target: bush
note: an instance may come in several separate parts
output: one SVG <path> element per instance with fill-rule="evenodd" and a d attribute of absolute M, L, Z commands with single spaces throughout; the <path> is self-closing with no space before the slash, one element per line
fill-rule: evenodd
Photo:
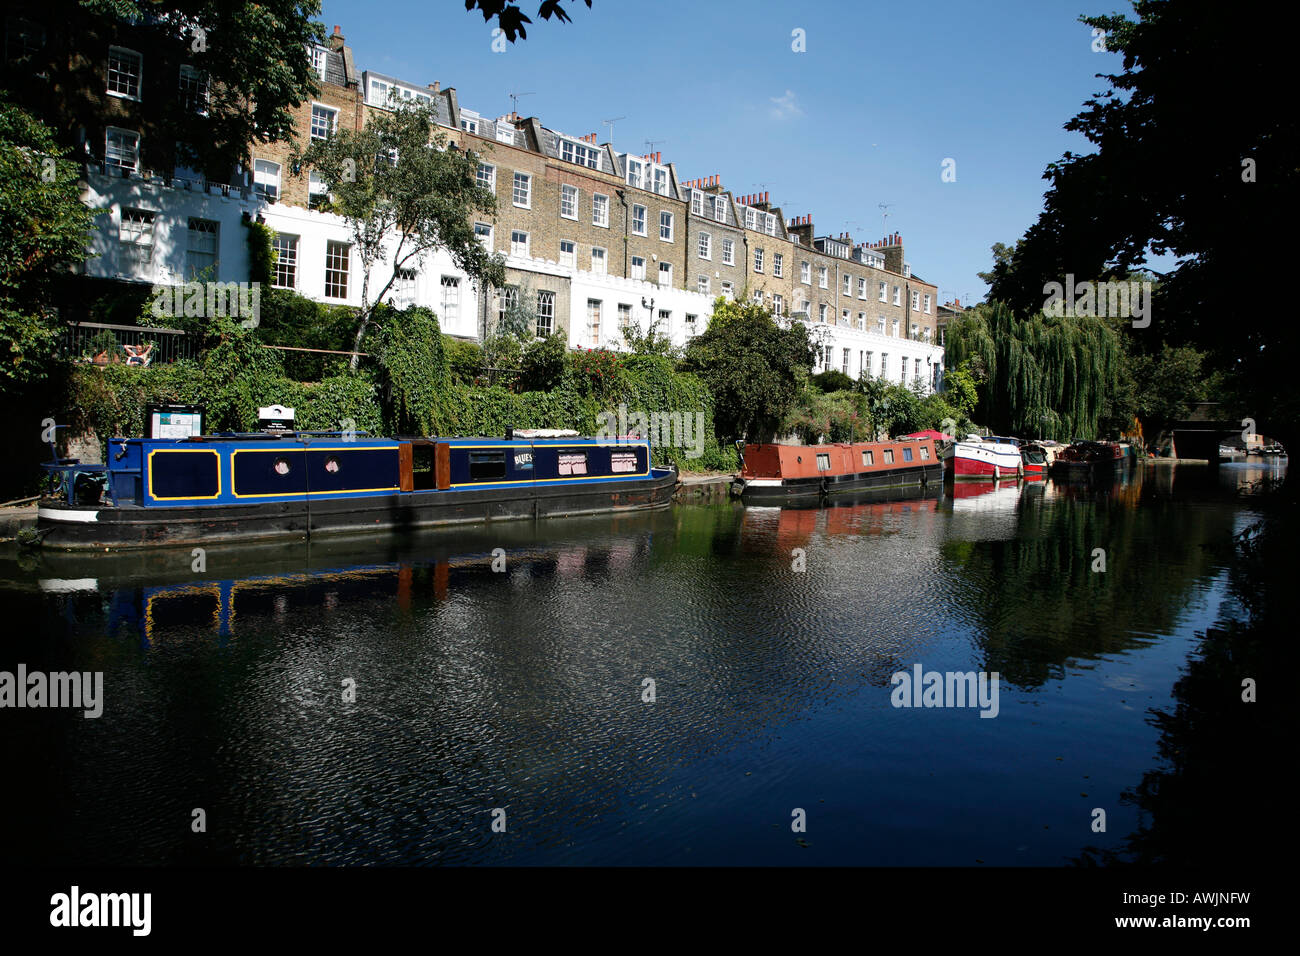
<path fill-rule="evenodd" d="M 811 377 L 811 381 L 815 387 L 824 393 L 853 390 L 857 384 L 849 375 L 837 370 L 828 370 Z"/>

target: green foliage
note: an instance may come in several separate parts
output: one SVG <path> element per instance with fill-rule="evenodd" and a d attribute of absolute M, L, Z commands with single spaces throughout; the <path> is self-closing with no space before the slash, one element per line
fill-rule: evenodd
<path fill-rule="evenodd" d="M 549 336 L 532 340 L 524 347 L 521 364 L 520 387 L 525 390 L 550 391 L 558 387 L 563 381 L 568 353 L 567 340 L 564 332 L 556 331 Z"/>
<path fill-rule="evenodd" d="M 481 348 L 483 366 L 490 384 L 497 385 L 514 390 L 520 378 L 526 341 L 531 341 L 533 337 L 526 324 L 511 327 L 523 329 L 522 333 L 507 331 L 499 331 L 486 337 Z"/>
<path fill-rule="evenodd" d="M 840 391 L 853 391 L 856 385 L 855 380 L 848 375 L 838 370 L 831 369 L 812 376 L 811 381 L 813 385 L 823 393 L 828 393 Z"/>
<path fill-rule="evenodd" d="M 264 223 L 253 220 L 244 223 L 247 232 L 246 237 L 249 259 L 249 281 L 259 283 L 269 289 L 277 257 L 273 244 L 276 232 Z"/>
<path fill-rule="evenodd" d="M 1300 337 L 1294 321 L 1243 321 L 1243 269 L 1254 275 L 1286 275 L 1292 266 L 1288 244 L 1267 237 L 1289 234 L 1300 183 L 1300 117 L 1294 109 L 1278 109 L 1268 96 L 1242 96 L 1240 92 L 1290 88 L 1291 54 L 1288 31 L 1260 31 L 1249 17 L 1232 16 L 1209 0 L 1135 0 L 1132 18 L 1121 14 L 1081 17 L 1084 24 L 1103 32 L 1117 73 L 1101 75 L 1109 87 L 1088 100 L 1064 128 L 1085 136 L 1091 148 L 1079 154 L 1068 152 L 1047 167 L 1043 210 L 1009 257 L 995 265 L 990 295 L 1025 316 L 1042 305 L 1044 284 L 1077 278 L 1120 276 L 1145 264 L 1149 256 L 1169 255 L 1176 263 L 1153 296 L 1150 328 L 1129 328 L 1124 334 L 1204 351 L 1236 397 L 1236 406 L 1267 434 L 1300 436 L 1300 390 L 1295 389 L 1292 368 Z M 1207 86 L 1201 81 L 1231 59 L 1232 84 Z M 1225 117 L 1212 137 L 1204 137 L 1204 117 Z M 1156 344 L 1139 350 L 1152 356 L 1160 351 Z"/>
<path fill-rule="evenodd" d="M 441 331 L 436 316 L 426 308 L 414 306 L 401 311 L 382 305 L 380 330 L 377 339 L 376 357 L 391 422 L 398 432 L 424 435 L 437 434 L 443 421 L 440 397 L 448 378 Z"/>
<path fill-rule="evenodd" d="M 287 289 L 264 289 L 260 299 L 261 320 L 256 332 L 258 341 L 265 344 L 302 348 L 345 351 L 351 348 L 354 325 L 353 310 L 345 306 L 320 303 Z M 313 381 L 342 370 L 348 363 L 347 355 L 327 355 L 305 352 L 279 351 L 286 376 L 301 381 Z"/>
<path fill-rule="evenodd" d="M 943 378 L 944 386 L 944 398 L 954 412 L 953 418 L 967 418 L 973 413 L 978 401 L 978 393 L 977 388 L 981 381 L 973 369 L 973 362 L 968 358 L 958 367 L 945 371 Z"/>
<path fill-rule="evenodd" d="M 166 2 L 151 0 L 81 0 L 75 13 L 77 32 L 100 37 L 115 35 L 122 22 L 129 22 L 138 48 L 150 50 L 155 69 L 174 78 L 179 64 L 191 64 L 209 76 L 210 95 L 203 115 L 176 97 L 153 106 L 159 118 L 144 130 L 144 143 L 165 137 L 182 144 L 184 165 L 222 176 L 237 162 L 250 166 L 252 144 L 288 140 L 295 132 L 295 110 L 318 90 L 317 78 L 303 47 L 324 41 L 324 27 L 314 19 L 322 12 L 318 0 L 190 0 Z M 69 39 L 75 49 L 79 41 L 75 34 Z M 102 78 L 97 93 L 102 95 Z"/>
<path fill-rule="evenodd" d="M 635 355 L 655 355 L 667 357 L 675 360 L 681 357 L 684 350 L 673 345 L 670 336 L 659 332 L 659 320 L 655 319 L 643 333 L 638 324 L 630 324 L 622 332 L 625 343 Z"/>
<path fill-rule="evenodd" d="M 969 361 L 985 370 L 987 377 L 978 387 L 978 417 L 997 433 L 1060 439 L 1097 438 L 1105 407 L 1116 386 L 1122 349 L 1116 330 L 1104 319 L 1089 317 L 1046 317 L 1040 312 L 1022 320 L 1001 302 L 968 310 L 948 328 L 946 361 L 959 370 Z"/>
<path fill-rule="evenodd" d="M 452 379 L 457 384 L 470 385 L 475 383 L 483 373 L 484 360 L 481 348 L 477 343 L 457 338 L 444 334 L 443 339 L 445 359 Z"/>
<path fill-rule="evenodd" d="M 64 156 L 53 130 L 27 112 L 0 98 L 0 347 L 0 395 L 5 395 L 48 374 L 59 332 L 55 315 L 48 305 L 52 283 L 70 265 L 84 261 L 94 214 L 80 201 L 79 164 Z"/>
<path fill-rule="evenodd" d="M 361 302 L 353 348 L 360 349 L 374 308 L 392 288 L 400 269 L 413 267 L 423 255 L 435 249 L 448 253 L 459 268 L 486 287 L 505 285 L 504 259 L 489 252 L 474 234 L 473 223 L 496 212 L 496 194 L 477 183 L 478 155 L 449 148 L 441 131 L 431 136 L 432 108 L 402 103 L 390 111 L 372 112 L 362 130 L 341 129 L 326 139 L 312 141 L 304 151 L 295 150 L 291 161 L 306 177 L 314 169 L 329 188 L 331 210 L 345 218 L 361 267 Z M 371 289 L 371 270 L 376 270 L 378 289 Z"/>
<path fill-rule="evenodd" d="M 772 320 L 771 312 L 753 302 L 739 303 L 717 299 L 708 329 L 689 343 L 683 365 L 685 370 L 698 374 L 707 384 L 716 401 L 715 419 L 719 434 L 724 440 L 743 438 L 753 441 L 770 440 L 779 429 L 786 414 L 795 402 L 804 376 L 812 369 L 816 357 L 805 326 L 801 322 L 784 329 Z"/>

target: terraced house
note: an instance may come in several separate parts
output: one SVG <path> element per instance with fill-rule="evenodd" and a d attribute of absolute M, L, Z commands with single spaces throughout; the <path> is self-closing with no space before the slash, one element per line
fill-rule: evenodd
<path fill-rule="evenodd" d="M 453 145 L 477 154 L 479 182 L 496 193 L 497 212 L 473 224 L 482 243 L 505 259 L 507 287 L 484 290 L 440 251 L 401 273 L 387 297 L 396 304 L 430 306 L 447 334 L 480 341 L 507 317 L 525 315 L 539 335 L 563 333 L 571 347 L 625 349 L 624 329 L 654 327 L 680 346 L 706 328 L 717 296 L 761 302 L 778 322 L 805 321 L 819 346 L 818 368 L 939 388 L 943 353 L 936 334 L 937 289 L 912 273 L 897 233 L 871 244 L 855 244 L 847 234 L 817 236 L 811 214 L 788 220 L 766 193 L 734 196 L 716 174 L 683 182 L 664 155 L 621 152 L 592 133 L 572 135 L 515 112 L 496 116 L 461 105 L 456 88 L 421 84 L 358 68 L 338 26 L 325 44 L 304 50 L 320 88 L 293 116 L 298 143 L 365 126 L 370 117 L 404 102 L 429 106 L 437 129 Z M 290 142 L 254 144 L 250 164 L 220 170 L 187 168 L 172 125 L 158 120 L 183 112 L 200 132 L 207 92 L 205 77 L 149 51 L 133 48 L 127 34 L 95 38 L 101 50 L 79 52 L 80 67 L 99 75 L 103 94 L 68 106 L 82 123 L 88 204 L 107 213 L 98 218 L 86 274 L 130 283 L 173 283 L 199 277 L 224 282 L 248 280 L 249 267 L 244 224 L 258 219 L 274 230 L 277 256 L 273 285 L 334 304 L 360 305 L 361 267 L 344 220 L 321 209 L 327 186 L 312 170 L 292 167 Z M 44 28 L 28 16 L 6 18 L 6 69 L 12 74 L 44 39 Z"/>

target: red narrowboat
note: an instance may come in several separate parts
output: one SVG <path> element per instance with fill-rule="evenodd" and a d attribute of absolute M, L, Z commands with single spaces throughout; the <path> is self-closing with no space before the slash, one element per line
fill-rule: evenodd
<path fill-rule="evenodd" d="M 732 484 L 733 492 L 747 501 L 786 502 L 817 499 L 843 493 L 894 487 L 923 487 L 934 481 L 941 481 L 943 467 L 935 440 L 901 439 L 881 442 L 864 442 L 811 445 L 749 444 L 742 451 L 742 470 Z"/>

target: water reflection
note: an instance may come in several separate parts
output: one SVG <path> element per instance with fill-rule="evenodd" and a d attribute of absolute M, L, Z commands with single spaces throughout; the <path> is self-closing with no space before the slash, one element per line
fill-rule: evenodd
<path fill-rule="evenodd" d="M 1169 483 L 1154 469 L 1104 487 L 1065 488 L 1053 482 L 965 484 L 918 498 L 864 498 L 819 508 L 682 507 L 651 515 L 494 525 L 401 538 L 207 550 L 205 572 L 194 572 L 191 552 L 4 558 L 0 579 L 13 628 L 0 665 L 105 670 L 106 715 L 96 722 L 36 710 L 8 712 L 0 730 L 7 752 L 29 769 L 26 826 L 7 843 L 5 855 L 39 862 L 480 863 L 1065 863 L 1096 837 L 1078 824 L 1082 790 L 1114 803 L 1151 769 L 1161 738 L 1143 714 L 1172 705 L 1171 689 L 1199 631 L 1216 621 L 1242 511 L 1232 481 L 1183 470 Z M 997 720 L 954 711 L 900 711 L 889 706 L 890 674 L 912 666 L 999 671 L 1005 684 Z M 1140 808 L 1117 809 L 1097 852 L 1119 852 Z M 790 806 L 817 808 L 808 849 L 787 831 Z M 184 824 L 197 804 L 223 825 L 195 841 Z M 491 833 L 490 811 L 508 810 L 508 833 Z M 356 702 L 342 700 L 343 680 L 356 681 Z M 1105 573 L 1094 570 L 1096 548 L 1106 550 Z"/>

